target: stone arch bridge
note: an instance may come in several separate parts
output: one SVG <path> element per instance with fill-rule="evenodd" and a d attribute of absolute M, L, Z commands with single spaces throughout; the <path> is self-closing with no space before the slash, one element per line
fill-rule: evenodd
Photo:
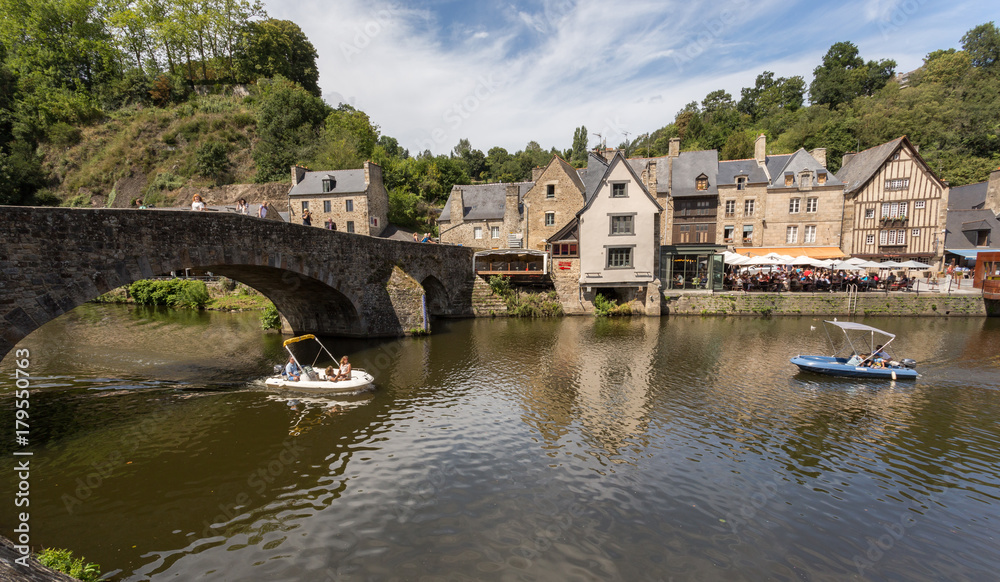
<path fill-rule="evenodd" d="M 257 289 L 277 305 L 286 332 L 355 336 L 398 336 L 416 328 L 426 329 L 426 315 L 472 316 L 472 250 L 468 248 L 388 240 L 227 213 L 168 210 L 143 210 L 0 207 L 0 359 L 23 338 L 46 322 L 110 290 L 136 281 L 190 268 L 228 277 Z"/>

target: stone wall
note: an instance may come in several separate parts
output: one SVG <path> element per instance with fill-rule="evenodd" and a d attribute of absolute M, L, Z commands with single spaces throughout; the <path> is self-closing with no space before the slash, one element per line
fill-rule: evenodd
<path fill-rule="evenodd" d="M 402 329 L 406 333 L 430 331 L 430 323 L 425 316 L 424 309 L 425 290 L 418 282 L 408 275 L 398 266 L 394 266 L 389 280 L 386 286 L 390 301 Z"/>
<path fill-rule="evenodd" d="M 507 235 L 504 222 L 501 218 L 494 220 L 468 220 L 456 225 L 451 222 L 439 221 L 440 242 L 481 250 L 507 247 Z M 491 229 L 495 225 L 499 230 L 499 237 L 494 239 L 491 235 Z M 475 239 L 475 228 L 481 228 L 482 238 Z"/>
<path fill-rule="evenodd" d="M 796 315 L 851 316 L 847 294 L 815 293 L 784 293 L 780 294 L 752 293 L 725 293 L 719 294 L 690 292 L 682 294 L 664 294 L 663 313 L 676 315 Z M 983 297 L 974 295 L 945 295 L 934 293 L 921 294 L 909 293 L 862 293 L 857 295 L 857 303 L 853 315 L 864 316 L 986 316 L 987 312 Z"/>
<path fill-rule="evenodd" d="M 843 186 L 816 186 L 808 190 L 784 188 L 773 189 L 767 192 L 767 201 L 764 216 L 766 227 L 763 231 L 762 247 L 795 246 L 814 246 L 839 247 L 841 243 L 841 223 L 844 210 L 844 199 Z M 816 226 L 816 240 L 811 243 L 805 242 L 805 226 Z M 787 226 L 797 226 L 797 237 L 795 241 L 787 241 Z M 817 212 L 807 212 L 808 198 L 817 198 Z M 793 198 L 799 200 L 799 208 L 797 213 L 790 213 L 790 202 Z"/>
<path fill-rule="evenodd" d="M 327 219 L 333 219 L 336 231 L 349 232 L 347 222 L 353 222 L 353 233 L 358 234 L 369 235 L 373 229 L 370 229 L 368 199 L 363 192 L 337 194 L 333 193 L 294 196 L 291 201 L 294 215 L 290 222 L 301 224 L 302 202 L 308 202 L 311 215 L 311 226 L 320 228 L 324 228 Z M 330 212 L 324 210 L 326 201 L 330 202 Z M 351 211 L 347 210 L 347 201 L 351 203 Z M 381 228 L 375 230 L 381 232 Z"/>
<path fill-rule="evenodd" d="M 565 314 L 584 314 L 593 312 L 593 304 L 589 301 L 584 301 L 580 288 L 580 258 L 553 257 L 550 264 L 551 278 Z"/>
<path fill-rule="evenodd" d="M 555 159 L 547 167 L 533 187 L 524 195 L 524 225 L 521 230 L 525 237 L 523 247 L 535 250 L 545 250 L 547 240 L 572 220 L 584 204 L 584 195 L 559 161 Z M 545 225 L 546 213 L 553 213 L 554 219 L 553 224 Z M 552 199 L 547 197 L 548 186 L 553 186 L 554 190 Z"/>

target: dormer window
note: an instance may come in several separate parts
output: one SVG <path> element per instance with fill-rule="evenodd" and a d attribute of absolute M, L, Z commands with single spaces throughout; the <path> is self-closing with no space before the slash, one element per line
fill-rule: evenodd
<path fill-rule="evenodd" d="M 323 192 L 325 193 L 333 191 L 336 186 L 336 178 L 332 176 L 328 176 L 322 180 L 322 184 Z"/>
<path fill-rule="evenodd" d="M 820 172 L 818 173 L 817 174 L 817 184 L 820 185 L 824 185 L 826 182 L 827 178 L 827 174 L 824 172 Z"/>
<path fill-rule="evenodd" d="M 747 176 L 736 176 L 736 184 L 737 190 L 745 190 L 747 182 Z"/>
<path fill-rule="evenodd" d="M 794 175 L 790 174 L 786 174 L 785 176 L 785 180 L 784 184 L 787 188 L 793 186 L 794 182 Z"/>
<path fill-rule="evenodd" d="M 696 190 L 701 191 L 708 190 L 708 179 L 706 175 L 702 173 L 696 180 Z"/>
<path fill-rule="evenodd" d="M 811 172 L 804 172 L 799 175 L 799 185 L 801 189 L 810 189 L 812 184 L 812 176 Z"/>

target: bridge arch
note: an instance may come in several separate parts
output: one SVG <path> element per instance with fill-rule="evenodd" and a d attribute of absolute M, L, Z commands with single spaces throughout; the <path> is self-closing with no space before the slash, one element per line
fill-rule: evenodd
<path fill-rule="evenodd" d="M 19 341 L 46 322 L 106 292 L 132 282 L 190 268 L 221 274 L 259 290 L 275 303 L 289 327 L 284 331 L 354 336 L 396 336 L 405 333 L 404 320 L 386 289 L 395 265 L 423 284 L 431 313 L 457 316 L 472 315 L 471 300 L 473 281 L 470 265 L 473 251 L 469 248 L 388 240 L 226 213 L 155 210 L 4 207 L 0 215 L 0 358 Z"/>

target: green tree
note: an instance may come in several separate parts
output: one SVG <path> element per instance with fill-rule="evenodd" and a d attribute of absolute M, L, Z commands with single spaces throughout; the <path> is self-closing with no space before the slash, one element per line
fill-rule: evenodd
<path fill-rule="evenodd" d="M 252 82 L 260 78 L 280 75 L 297 83 L 317 97 L 321 94 L 318 84 L 319 74 L 316 64 L 317 53 L 315 48 L 296 23 L 285 20 L 270 19 L 260 22 L 253 22 L 246 25 L 235 48 L 234 65 L 237 79 L 243 82 Z"/>
<path fill-rule="evenodd" d="M 570 161 L 577 165 L 585 165 L 588 157 L 587 148 L 589 141 L 589 137 L 586 126 L 581 126 L 574 131 L 574 135 L 572 145 L 571 157 Z"/>
<path fill-rule="evenodd" d="M 857 47 L 852 42 L 840 42 L 833 44 L 824 57 L 822 64 L 814 69 L 814 80 L 810 87 L 810 99 L 815 104 L 827 104 L 832 107 L 850 101 L 859 96 L 870 96 L 883 87 L 892 78 L 896 64 L 893 60 L 870 61 L 866 63 L 859 55 Z"/>
<path fill-rule="evenodd" d="M 800 76 L 774 78 L 774 72 L 765 71 L 756 77 L 754 87 L 741 89 L 741 98 L 736 108 L 742 113 L 749 115 L 754 122 L 765 116 L 775 114 L 777 109 L 794 111 L 802 106 L 804 98 L 805 82 Z"/>
<path fill-rule="evenodd" d="M 230 162 L 228 156 L 228 149 L 225 144 L 214 141 L 210 141 L 200 146 L 197 151 L 196 158 L 196 164 L 199 173 L 204 176 L 214 178 L 218 181 L 228 170 L 230 166 Z"/>
<path fill-rule="evenodd" d="M 262 85 L 262 91 L 257 108 L 257 130 L 259 139 L 251 155 L 257 167 L 256 181 L 263 182 L 287 179 L 291 165 L 310 158 L 318 136 L 318 128 L 330 112 L 330 108 L 320 99 L 288 79 L 279 76 Z"/>
<path fill-rule="evenodd" d="M 973 66 L 989 69 L 995 67 L 1000 60 L 1000 31 L 992 21 L 975 27 L 967 32 L 961 39 L 963 49 L 970 55 Z"/>

